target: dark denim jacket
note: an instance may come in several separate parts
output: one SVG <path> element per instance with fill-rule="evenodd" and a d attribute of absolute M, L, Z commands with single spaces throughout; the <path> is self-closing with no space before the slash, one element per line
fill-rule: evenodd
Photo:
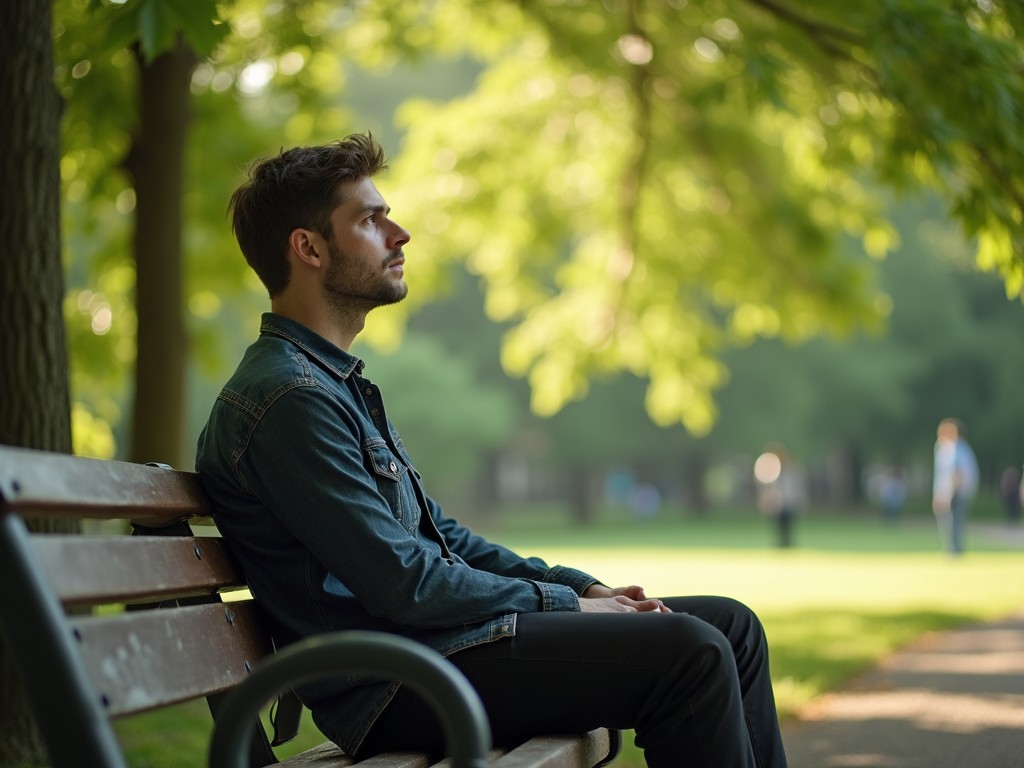
<path fill-rule="evenodd" d="M 579 571 L 521 557 L 478 536 L 451 519 L 427 496 L 398 434 L 388 422 L 379 388 L 362 376 L 363 362 L 296 322 L 270 313 L 263 316 L 261 336 L 247 351 L 238 368 L 219 395 L 198 444 L 196 465 L 202 484 L 214 502 L 216 523 L 240 560 L 253 594 L 271 619 L 276 638 L 282 644 L 325 631 L 355 629 L 393 632 L 422 642 L 447 655 L 470 646 L 515 635 L 517 613 L 543 611 L 579 611 L 578 597 L 595 579 Z M 303 688 L 300 692 L 322 732 L 352 754 L 398 687 L 394 684 L 351 677 Z"/>

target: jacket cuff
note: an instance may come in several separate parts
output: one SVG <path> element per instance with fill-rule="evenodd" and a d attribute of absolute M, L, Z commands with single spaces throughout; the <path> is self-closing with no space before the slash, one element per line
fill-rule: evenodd
<path fill-rule="evenodd" d="M 564 585 L 541 582 L 535 582 L 540 591 L 542 600 L 542 610 L 546 612 L 551 611 L 567 611 L 580 612 L 579 599 L 573 589 Z"/>
<path fill-rule="evenodd" d="M 554 566 L 548 570 L 542 580 L 547 583 L 564 585 L 572 589 L 576 595 L 582 595 L 585 590 L 594 583 L 602 583 L 592 576 L 576 569 L 562 566 Z"/>

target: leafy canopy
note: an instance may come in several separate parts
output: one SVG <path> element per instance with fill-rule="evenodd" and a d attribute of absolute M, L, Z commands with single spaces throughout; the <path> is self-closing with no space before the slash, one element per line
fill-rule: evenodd
<path fill-rule="evenodd" d="M 503 345 L 507 369 L 530 377 L 535 410 L 551 414 L 587 391 L 587 379 L 596 371 L 624 369 L 649 380 L 646 409 L 660 425 L 681 421 L 694 433 L 706 433 L 716 416 L 712 393 L 727 380 L 721 351 L 763 336 L 799 340 L 824 332 L 843 336 L 860 327 L 879 328 L 892 306 L 874 286 L 871 261 L 898 246 L 898 239 L 868 187 L 873 178 L 900 188 L 936 188 L 968 236 L 976 238 L 978 264 L 1001 271 L 1010 294 L 1020 294 L 1024 272 L 1021 225 L 1024 154 L 1019 127 L 1024 105 L 1019 7 L 1008 3 L 899 0 L 802 6 L 767 0 L 699 0 L 491 3 L 484 14 L 476 2 L 451 0 L 418 15 L 396 3 L 373 3 L 390 45 L 424 51 L 454 48 L 481 57 L 488 64 L 473 93 L 452 102 L 408 104 L 399 115 L 408 136 L 396 164 L 399 210 L 412 232 L 418 271 L 462 260 L 486 283 L 489 317 L 516 323 Z M 836 247 L 839 235 L 859 237 L 862 252 L 851 259 Z"/>
<path fill-rule="evenodd" d="M 935 189 L 976 248 L 977 264 L 1000 272 L 1011 296 L 1024 287 L 1022 111 L 1024 7 L 1008 0 L 871 0 L 860 3 L 801 4 L 791 0 L 490 0 L 438 0 L 428 3 L 383 0 L 353 5 L 315 0 L 213 2 L 209 0 L 63 0 L 58 5 L 59 86 L 69 98 L 64 169 L 71 211 L 99 263 L 120 276 L 110 286 L 130 284 L 130 269 L 103 238 L 121 238 L 133 200 L 122 176 L 105 174 L 126 146 L 132 112 L 128 42 L 136 39 L 144 56 L 156 55 L 181 34 L 207 59 L 196 70 L 188 251 L 201 266 L 204 284 L 189 303 L 196 327 L 214 332 L 223 286 L 241 284 L 242 265 L 227 236 L 222 206 L 248 159 L 289 144 L 329 140 L 370 122 L 346 108 L 354 66 L 368 72 L 440 57 L 472 57 L 482 71 L 472 91 L 456 99 L 408 101 L 397 113 L 405 138 L 381 189 L 414 237 L 409 249 L 415 297 L 372 323 L 377 339 L 394 342 L 402 317 L 442 288 L 448 268 L 463 263 L 483 281 L 489 318 L 512 325 L 503 343 L 504 367 L 531 380 L 534 410 L 549 415 L 585 394 L 592 375 L 624 370 L 647 381 L 646 409 L 658 424 L 682 423 L 694 434 L 706 434 L 717 416 L 712 394 L 729 380 L 722 354 L 762 337 L 793 341 L 883 327 L 892 303 L 875 285 L 875 262 L 900 244 L 871 185 Z M 106 339 L 131 338 L 130 306 L 126 321 Z M 852 255 L 837 243 L 854 237 L 862 247 Z M 80 295 L 82 318 L 95 319 L 95 309 Z"/>

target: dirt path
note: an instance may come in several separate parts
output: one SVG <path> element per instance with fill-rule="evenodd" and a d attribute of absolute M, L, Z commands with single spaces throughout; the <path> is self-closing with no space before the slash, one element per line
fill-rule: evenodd
<path fill-rule="evenodd" d="M 843 691 L 825 696 L 798 721 L 783 726 L 790 768 L 1024 768 L 1024 614 L 1002 621 L 931 634 L 891 657 Z"/>

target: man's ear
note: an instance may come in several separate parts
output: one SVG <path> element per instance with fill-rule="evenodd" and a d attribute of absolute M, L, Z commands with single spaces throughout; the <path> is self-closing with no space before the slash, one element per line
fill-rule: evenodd
<path fill-rule="evenodd" d="M 321 252 L 324 247 L 323 239 L 314 232 L 304 229 L 294 229 L 289 236 L 289 247 L 296 258 L 310 266 L 316 268 L 321 267 Z"/>

